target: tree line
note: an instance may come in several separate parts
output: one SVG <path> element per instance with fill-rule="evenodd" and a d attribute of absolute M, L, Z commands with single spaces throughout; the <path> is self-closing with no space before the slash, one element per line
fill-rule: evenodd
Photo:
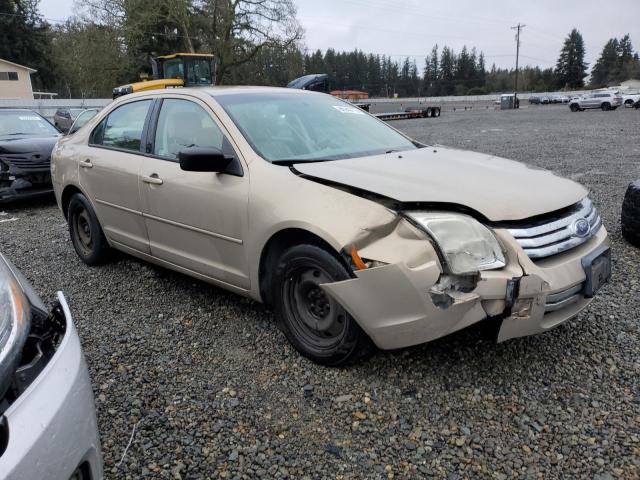
<path fill-rule="evenodd" d="M 109 97 L 114 86 L 139 80 L 150 74 L 149 57 L 174 52 L 213 52 L 217 59 L 217 82 L 225 84 L 251 84 L 283 86 L 296 77 L 311 73 L 328 73 L 334 89 L 355 89 L 367 91 L 371 96 L 418 96 L 469 95 L 513 91 L 515 70 L 487 66 L 484 52 L 464 46 L 458 53 L 446 45 L 434 45 L 421 66 L 412 58 L 396 60 L 390 56 L 360 51 L 342 52 L 332 49 L 310 52 L 304 49 L 302 28 L 296 18 L 294 0 L 86 0 L 81 14 L 61 23 L 51 24 L 38 13 L 39 0 L 0 0 L 0 57 L 39 70 L 33 79 L 35 89 L 56 92 L 62 97 Z M 588 73 L 583 36 L 574 28 L 567 36 L 561 48 L 555 68 L 525 66 L 519 70 L 519 90 L 535 92 L 607 86 L 630 78 L 640 78 L 640 61 L 628 35 L 607 42 L 593 67 L 589 85 L 584 85 Z"/>

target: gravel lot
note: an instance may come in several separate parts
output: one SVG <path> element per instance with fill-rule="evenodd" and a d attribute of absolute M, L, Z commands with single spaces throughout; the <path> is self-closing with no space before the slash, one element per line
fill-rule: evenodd
<path fill-rule="evenodd" d="M 620 207 L 627 182 L 640 177 L 640 111 L 570 113 L 568 108 L 551 106 L 509 111 L 446 112 L 442 118 L 393 122 L 394 126 L 423 141 L 493 153 L 548 168 L 582 182 L 590 189 L 612 238 L 614 277 L 582 316 L 546 334 L 495 345 L 476 327 L 407 351 L 377 353 L 369 362 L 344 369 L 321 368 L 300 357 L 276 328 L 270 311 L 258 304 L 178 274 L 123 256 L 106 267 L 90 268 L 81 263 L 69 242 L 65 221 L 52 200 L 0 207 L 0 249 L 24 272 L 44 298 L 53 301 L 56 290 L 63 290 L 69 299 L 93 379 L 107 478 L 419 478 L 640 478 L 640 251 L 622 241 L 619 224 Z M 132 444 L 120 462 L 135 425 Z"/>

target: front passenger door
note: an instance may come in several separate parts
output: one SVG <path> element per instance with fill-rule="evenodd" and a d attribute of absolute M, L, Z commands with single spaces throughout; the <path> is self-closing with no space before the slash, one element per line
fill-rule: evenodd
<path fill-rule="evenodd" d="M 177 157 L 181 150 L 191 147 L 215 147 L 230 155 L 238 156 L 228 139 L 207 105 L 195 99 L 164 98 L 160 107 L 156 123 L 152 151 L 145 159 L 141 170 L 140 185 L 143 202 L 143 212 L 149 236 L 151 255 L 170 263 L 217 280 L 223 283 L 245 289 L 249 289 L 249 281 L 245 245 L 247 227 L 248 179 L 247 175 L 241 177 L 211 172 L 189 172 L 181 170 Z"/>

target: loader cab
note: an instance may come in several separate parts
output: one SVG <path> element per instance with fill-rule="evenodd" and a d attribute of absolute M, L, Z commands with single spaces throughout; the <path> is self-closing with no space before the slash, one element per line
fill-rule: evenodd
<path fill-rule="evenodd" d="M 152 70 L 154 79 L 178 79 L 183 80 L 185 87 L 198 86 L 212 86 L 215 82 L 215 69 L 214 56 L 209 54 L 195 54 L 179 53 L 170 55 L 156 57 L 151 59 Z"/>
<path fill-rule="evenodd" d="M 150 59 L 154 79 L 132 83 L 114 88 L 113 93 L 114 99 L 127 94 L 143 91 L 167 88 L 206 86 L 214 85 L 216 79 L 215 58 L 213 54 L 179 53 L 154 57 Z"/>

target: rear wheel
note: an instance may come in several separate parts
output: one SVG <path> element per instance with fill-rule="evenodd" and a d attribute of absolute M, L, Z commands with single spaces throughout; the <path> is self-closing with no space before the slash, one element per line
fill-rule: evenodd
<path fill-rule="evenodd" d="M 280 258 L 275 275 L 273 298 L 279 325 L 292 345 L 303 355 L 320 364 L 338 366 L 361 358 L 372 351 L 371 342 L 355 321 L 343 307 L 323 290 L 319 285 L 345 280 L 351 278 L 346 268 L 336 256 L 324 249 L 313 245 L 299 245 L 289 249 Z"/>
<path fill-rule="evenodd" d="M 94 210 L 90 203 L 84 195 L 80 193 L 75 193 L 71 199 L 69 204 L 67 216 L 70 236 L 75 250 L 81 260 L 90 265 L 96 265 L 104 263 L 109 259 L 110 249 L 107 242 Z"/>
<path fill-rule="evenodd" d="M 633 106 L 633 100 L 629 99 L 627 99 L 624 104 L 625 104 L 625 106 L 629 107 Z"/>
<path fill-rule="evenodd" d="M 609 111 L 611 109 L 611 105 L 608 103 L 606 102 L 601 105 L 602 112 L 603 111 Z"/>

